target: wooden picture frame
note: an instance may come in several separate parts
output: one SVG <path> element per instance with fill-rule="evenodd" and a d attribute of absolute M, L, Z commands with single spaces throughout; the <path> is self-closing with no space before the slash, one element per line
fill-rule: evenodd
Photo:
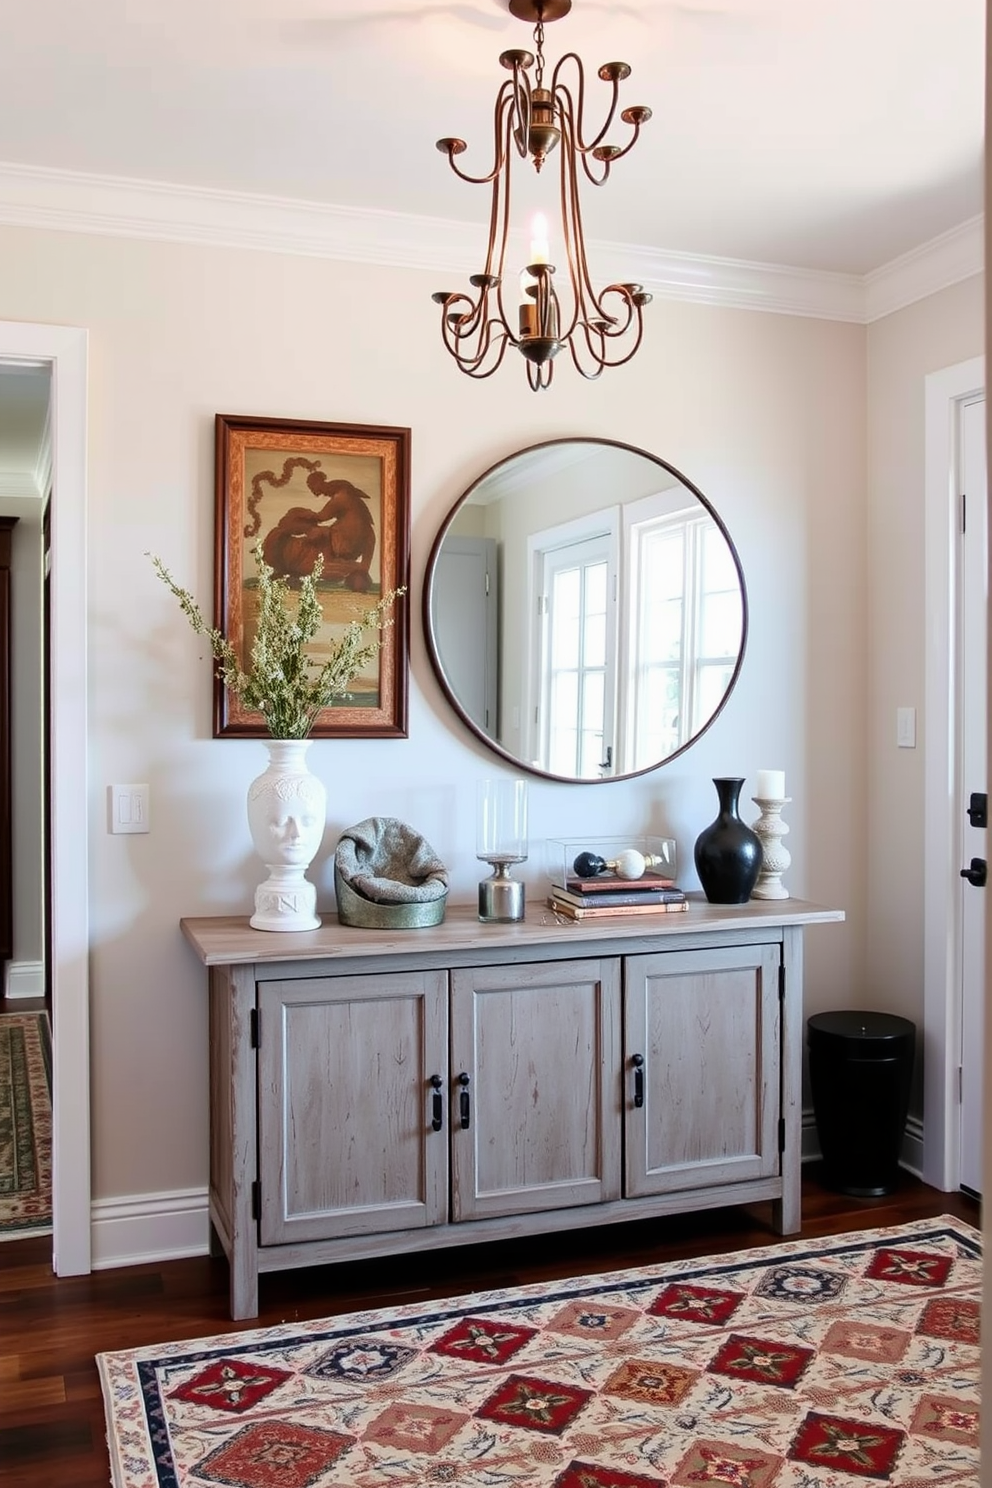
<path fill-rule="evenodd" d="M 255 543 L 262 540 L 265 559 L 278 575 L 293 578 L 311 572 L 318 551 L 324 556 L 324 570 L 318 586 L 328 640 L 388 591 L 409 585 L 410 513 L 410 429 L 219 414 L 215 418 L 215 624 L 246 660 L 252 640 Z M 366 738 L 407 736 L 409 592 L 396 597 L 377 661 L 355 681 L 348 695 L 319 714 L 312 737 Z M 252 713 L 215 678 L 214 737 L 269 737 L 261 713 Z M 319 659 L 320 634 L 312 645 Z"/>

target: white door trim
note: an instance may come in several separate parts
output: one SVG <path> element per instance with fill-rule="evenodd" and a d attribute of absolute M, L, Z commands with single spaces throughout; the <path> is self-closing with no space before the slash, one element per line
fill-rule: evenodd
<path fill-rule="evenodd" d="M 54 1268 L 59 1275 L 85 1274 L 91 1267 L 89 1041 L 88 801 L 86 643 L 86 445 L 87 331 L 73 327 L 0 321 L 0 361 L 48 361 L 52 372 L 52 447 L 53 457 L 51 631 L 52 701 L 52 866 L 53 1162 Z"/>
<path fill-rule="evenodd" d="M 959 790 L 956 774 L 955 734 L 958 705 L 955 659 L 956 606 L 958 602 L 957 545 L 960 495 L 953 478 L 957 454 L 957 433 L 961 402 L 985 391 L 985 360 L 980 356 L 925 377 L 925 539 L 924 894 L 924 1181 L 945 1192 L 959 1187 L 960 1154 L 957 1073 L 960 1043 L 959 964 L 955 911 L 960 869 L 956 817 Z"/>

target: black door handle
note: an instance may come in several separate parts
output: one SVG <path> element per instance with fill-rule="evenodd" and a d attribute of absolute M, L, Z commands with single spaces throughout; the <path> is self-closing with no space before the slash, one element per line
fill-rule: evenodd
<path fill-rule="evenodd" d="M 436 1074 L 429 1079 L 434 1092 L 432 1099 L 432 1129 L 436 1132 L 442 1130 L 443 1107 L 441 1091 L 443 1083 L 441 1075 Z"/>
<path fill-rule="evenodd" d="M 972 858 L 969 867 L 961 870 L 961 877 L 967 879 L 974 887 L 982 887 L 986 886 L 988 873 L 986 860 L 978 858 Z"/>
<path fill-rule="evenodd" d="M 460 1125 L 462 1129 L 469 1129 L 470 1123 L 470 1098 L 469 1091 L 470 1077 L 465 1071 L 458 1075 L 458 1082 L 461 1087 L 460 1098 Z"/>
<path fill-rule="evenodd" d="M 644 1077 L 643 1072 L 644 1060 L 642 1055 L 635 1053 L 632 1057 L 632 1063 L 634 1067 L 634 1096 L 633 1103 L 635 1108 L 643 1108 L 644 1100 Z"/>

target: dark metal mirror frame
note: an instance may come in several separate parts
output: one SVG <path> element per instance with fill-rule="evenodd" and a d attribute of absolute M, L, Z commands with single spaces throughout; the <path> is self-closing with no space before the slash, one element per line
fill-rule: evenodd
<path fill-rule="evenodd" d="M 432 545 L 427 564 L 422 599 L 422 617 L 427 650 L 435 676 L 447 700 L 466 728 L 488 749 L 505 760 L 515 769 L 545 779 L 569 784 L 592 785 L 632 779 L 667 765 L 695 744 L 718 718 L 735 688 L 745 656 L 749 624 L 748 598 L 743 570 L 737 549 L 724 522 L 709 500 L 690 479 L 669 462 L 634 445 L 619 441 L 590 436 L 573 436 L 544 441 L 516 450 L 491 465 L 461 494 L 449 511 Z M 467 714 L 454 694 L 445 676 L 434 631 L 432 605 L 438 554 L 456 516 L 473 492 L 497 470 L 511 459 L 566 444 L 584 444 L 600 447 L 606 446 L 643 457 L 675 477 L 703 506 L 725 539 L 740 583 L 742 611 L 741 642 L 736 664 L 720 703 L 709 718 L 691 738 L 664 758 L 642 768 L 619 775 L 596 777 L 563 776 L 539 769 L 511 753 L 483 731 Z"/>

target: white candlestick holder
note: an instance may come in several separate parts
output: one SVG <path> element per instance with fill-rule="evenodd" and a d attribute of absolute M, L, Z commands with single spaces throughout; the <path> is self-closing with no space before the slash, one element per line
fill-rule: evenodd
<path fill-rule="evenodd" d="M 792 801 L 792 797 L 770 798 L 756 796 L 751 798 L 759 808 L 761 815 L 752 825 L 752 829 L 760 838 L 762 849 L 762 863 L 757 881 L 751 895 L 752 899 L 777 900 L 790 898 L 788 891 L 781 882 L 782 876 L 791 864 L 791 855 L 780 840 L 790 831 L 789 826 L 781 820 L 781 811 L 784 805 Z"/>

